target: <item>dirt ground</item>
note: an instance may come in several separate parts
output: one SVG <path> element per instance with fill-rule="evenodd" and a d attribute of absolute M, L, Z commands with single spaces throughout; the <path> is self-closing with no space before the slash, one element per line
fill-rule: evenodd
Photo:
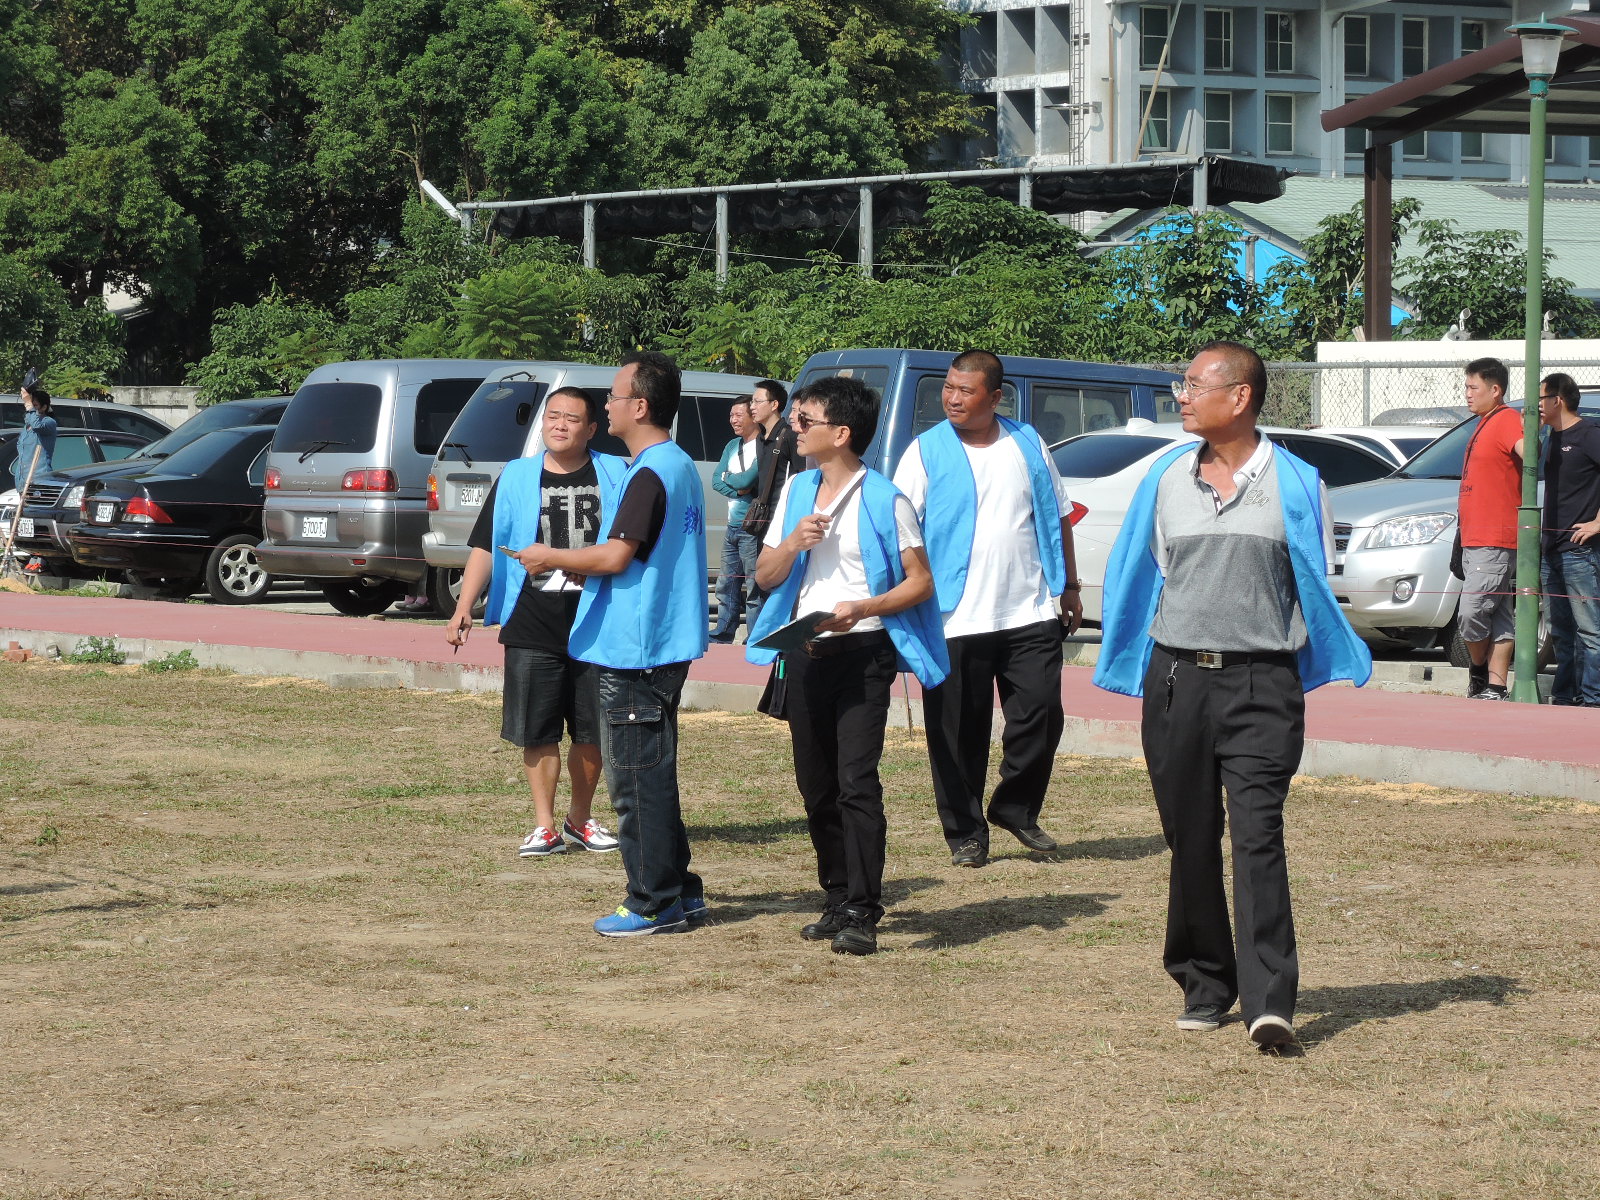
<path fill-rule="evenodd" d="M 514 846 L 530 824 L 516 752 L 497 743 L 498 701 L 460 695 L 330 690 L 294 681 L 32 663 L 0 667 L 0 945 L 0 1198 L 640 1197 L 797 1200 L 832 1197 L 1391 1197 L 1600 1197 L 1600 925 L 1595 806 L 1343 781 L 1298 781 L 1288 829 L 1302 958 L 1301 1058 L 1255 1053 L 1237 1022 L 1211 1035 L 1175 1031 L 1180 994 L 1159 968 L 1167 860 L 1138 763 L 1062 758 L 1044 821 L 1065 849 L 1034 856 L 1000 833 L 988 869 L 951 869 L 936 825 L 921 742 L 896 733 L 883 767 L 890 811 L 889 909 L 877 957 L 846 959 L 796 936 L 819 902 L 783 727 L 759 717 L 685 714 L 685 808 L 716 921 L 696 933 L 608 942 L 589 926 L 623 897 L 616 855 L 517 861 Z"/>

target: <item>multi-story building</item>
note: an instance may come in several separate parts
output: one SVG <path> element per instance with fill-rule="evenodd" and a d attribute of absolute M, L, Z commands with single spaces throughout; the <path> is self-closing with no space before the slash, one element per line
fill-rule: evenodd
<path fill-rule="evenodd" d="M 952 5 L 976 19 L 961 37 L 958 67 L 961 86 L 990 110 L 985 136 L 965 142 L 956 153 L 963 162 L 1001 165 L 1122 163 L 1153 155 L 1214 153 L 1272 163 L 1305 175 L 1359 174 L 1365 134 L 1358 130 L 1324 133 L 1320 113 L 1497 41 L 1512 22 L 1600 8 L 1600 0 L 1506 0 L 1496 3 L 1353 0 L 1275 0 L 1265 3 L 1150 2 L 1146 0 L 952 0 Z M 1425 133 L 1408 138 L 1396 153 L 1395 176 L 1442 179 L 1520 180 L 1526 173 L 1527 136 L 1499 134 Z M 1600 136 L 1550 138 L 1547 172 L 1551 180 L 1576 181 L 1600 174 Z"/>

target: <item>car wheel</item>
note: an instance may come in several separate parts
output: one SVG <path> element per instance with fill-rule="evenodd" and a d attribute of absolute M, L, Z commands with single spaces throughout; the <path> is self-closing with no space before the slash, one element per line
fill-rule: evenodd
<path fill-rule="evenodd" d="M 205 590 L 215 602 L 222 604 L 249 604 L 263 599 L 270 590 L 274 578 L 257 560 L 256 548 L 260 538 L 247 534 L 236 534 L 226 538 L 212 551 L 206 563 L 204 578 Z"/>
<path fill-rule="evenodd" d="M 453 614 L 460 597 L 463 572 L 461 568 L 447 568 L 429 567 L 426 581 L 426 595 L 436 614 L 447 618 Z M 472 611 L 473 620 L 481 620 L 486 607 L 486 597 L 480 596 Z"/>
<path fill-rule="evenodd" d="M 355 616 L 368 616 L 383 612 L 406 594 L 406 584 L 397 580 L 340 580 L 325 580 L 320 586 L 326 601 L 341 614 Z"/>

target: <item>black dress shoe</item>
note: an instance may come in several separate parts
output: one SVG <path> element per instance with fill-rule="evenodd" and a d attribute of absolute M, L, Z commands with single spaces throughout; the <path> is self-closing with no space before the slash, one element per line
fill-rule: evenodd
<path fill-rule="evenodd" d="M 987 848 L 975 838 L 962 842 L 952 854 L 952 865 L 959 867 L 981 868 L 987 864 L 988 858 Z"/>
<path fill-rule="evenodd" d="M 848 918 L 836 910 L 826 910 L 817 921 L 805 925 L 800 932 L 802 939 L 811 941 L 830 941 L 848 925 Z"/>
<path fill-rule="evenodd" d="M 874 923 L 860 919 L 851 919 L 847 925 L 838 932 L 832 941 L 831 948 L 833 952 L 862 956 L 876 953 L 877 945 Z"/>
<path fill-rule="evenodd" d="M 992 823 L 1012 834 L 1019 842 L 1029 849 L 1038 852 L 1053 852 L 1060 848 L 1055 839 L 1046 833 L 1038 826 L 1014 827 L 990 820 Z"/>

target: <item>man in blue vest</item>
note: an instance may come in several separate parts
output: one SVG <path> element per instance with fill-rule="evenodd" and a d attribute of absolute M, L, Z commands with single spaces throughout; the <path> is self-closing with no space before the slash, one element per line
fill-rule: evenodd
<path fill-rule="evenodd" d="M 499 626 L 505 658 L 501 737 L 522 749 L 536 825 L 519 846 L 519 857 L 540 858 L 563 852 L 571 845 L 592 852 L 616 851 L 619 842 L 592 816 L 592 802 L 601 771 L 594 668 L 569 656 L 569 639 L 583 583 L 554 568 L 530 574 L 517 559 L 496 552 L 496 546 L 523 547 L 535 543 L 566 550 L 594 545 L 627 465 L 622 459 L 588 450 L 597 429 L 599 403 L 589 393 L 569 386 L 549 395 L 541 419 L 542 453 L 510 462 L 490 491 L 468 540 L 471 549 L 456 608 L 447 628 L 446 640 L 457 647 L 465 643 L 473 625 L 472 611 L 487 584 L 490 592 L 484 623 Z M 564 726 L 572 740 L 567 759 L 571 796 L 567 818 L 558 826 L 553 813 L 561 769 L 560 743 Z"/>
<path fill-rule="evenodd" d="M 1100 687 L 1143 698 L 1142 741 L 1165 839 L 1172 853 L 1164 963 L 1185 994 L 1179 1030 L 1215 1031 L 1237 998 L 1249 1036 L 1264 1051 L 1277 1052 L 1293 1045 L 1298 963 L 1283 836 L 1283 807 L 1304 744 L 1304 692 L 1338 678 L 1364 683 L 1372 671 L 1370 653 L 1351 628 L 1326 582 L 1334 547 L 1326 491 L 1314 469 L 1275 446 L 1255 428 L 1267 385 L 1264 363 L 1253 350 L 1229 341 L 1203 346 L 1176 387 L 1185 430 L 1203 440 L 1180 445 L 1158 459 L 1136 493 L 1108 563 L 1104 595 L 1102 648 L 1094 680 Z M 1221 854 L 1226 789 L 1237 929 L 1231 930 Z"/>
<path fill-rule="evenodd" d="M 573 657 L 595 665 L 604 764 L 629 885 L 626 902 L 594 923 L 601 936 L 628 937 L 678 929 L 706 918 L 703 883 L 690 869 L 691 852 L 682 816 L 677 771 L 678 708 L 690 661 L 704 656 L 708 642 L 703 489 L 694 462 L 669 437 L 680 399 L 681 375 L 674 361 L 652 351 L 629 356 L 616 375 L 606 404 L 610 430 L 625 442 L 634 461 L 620 483 L 620 497 L 605 540 L 588 549 L 562 551 L 534 544 L 516 555 L 530 572 L 553 567 L 588 577 L 568 645 Z"/>
<path fill-rule="evenodd" d="M 1038 431 L 1001 416 L 1003 367 L 996 355 L 970 350 L 954 359 L 943 386 L 942 400 L 947 419 L 917 438 L 897 467 L 894 483 L 910 498 L 924 524 L 951 663 L 947 682 L 924 692 L 924 710 L 935 799 L 954 866 L 980 868 L 988 862 L 990 823 L 1008 831 L 1032 851 L 1054 851 L 1058 843 L 1040 828 L 1039 820 L 1064 722 L 1061 696 L 1062 634 L 1077 629 L 1082 611 L 1065 487 Z M 1005 722 L 999 782 L 984 810 L 995 692 L 998 687 Z"/>
<path fill-rule="evenodd" d="M 797 786 L 803 795 L 824 898 L 823 915 L 800 931 L 806 940 L 829 940 L 833 952 L 865 955 L 875 953 L 887 834 L 879 769 L 892 684 L 898 669 L 913 671 L 925 688 L 942 683 L 947 670 L 946 652 L 920 525 L 909 501 L 888 479 L 860 464 L 878 424 L 878 397 L 857 379 L 830 376 L 797 391 L 791 412 L 798 451 L 819 465 L 789 478 L 779 499 L 757 568 L 757 581 L 771 593 L 748 640 L 753 644 L 799 615 L 827 613 L 815 637 L 782 657 Z M 770 663 L 777 652 L 752 645 L 746 656 L 753 662 Z"/>

